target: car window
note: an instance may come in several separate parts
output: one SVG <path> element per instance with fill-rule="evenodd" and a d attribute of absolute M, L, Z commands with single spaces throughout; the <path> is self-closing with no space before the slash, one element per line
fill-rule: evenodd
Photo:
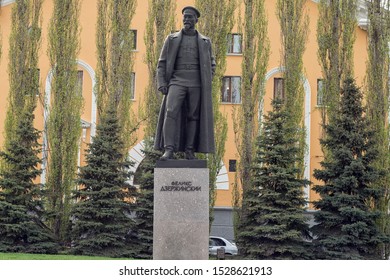
<path fill-rule="evenodd" d="M 213 240 L 215 244 L 215 245 L 212 246 L 226 246 L 226 244 L 223 240 L 215 238 L 211 238 L 211 240 Z"/>

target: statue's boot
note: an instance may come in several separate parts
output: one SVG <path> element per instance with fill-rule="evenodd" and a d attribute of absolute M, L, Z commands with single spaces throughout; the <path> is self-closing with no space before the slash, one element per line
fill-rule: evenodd
<path fill-rule="evenodd" d="M 164 149 L 165 151 L 160 160 L 166 160 L 173 159 L 174 153 L 174 146 L 175 130 L 176 120 L 170 117 L 166 117 L 164 121 L 163 131 L 164 143 Z"/>
<path fill-rule="evenodd" d="M 173 159 L 173 154 L 174 156 L 173 150 L 165 148 L 165 152 L 164 153 L 160 158 L 160 160 L 164 161 L 166 160 Z"/>
<path fill-rule="evenodd" d="M 198 122 L 196 121 L 188 121 L 187 123 L 186 138 L 186 142 L 185 151 L 186 159 L 191 160 L 197 159 L 194 154 L 194 145 L 197 134 L 197 130 Z"/>

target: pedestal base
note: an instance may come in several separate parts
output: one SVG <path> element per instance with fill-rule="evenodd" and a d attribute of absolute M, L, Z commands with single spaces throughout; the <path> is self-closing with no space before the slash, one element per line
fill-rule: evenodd
<path fill-rule="evenodd" d="M 197 260 L 208 259 L 209 231 L 209 172 L 207 168 L 199 168 L 199 166 L 205 166 L 205 161 L 172 160 L 165 162 L 158 162 L 154 175 L 154 212 L 153 247 L 153 259 L 158 260 Z"/>

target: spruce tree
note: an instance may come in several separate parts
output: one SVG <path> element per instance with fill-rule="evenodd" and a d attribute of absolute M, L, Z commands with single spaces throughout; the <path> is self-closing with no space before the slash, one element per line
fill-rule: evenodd
<path fill-rule="evenodd" d="M 154 170 L 157 161 L 162 155 L 161 151 L 154 150 L 152 138 L 145 141 L 145 148 L 143 152 L 145 156 L 144 159 L 136 171 L 139 176 L 138 183 L 140 186 L 139 192 L 137 196 L 136 209 L 135 227 L 132 233 L 132 242 L 136 248 L 136 254 L 137 258 L 146 259 L 152 258 L 153 250 L 153 216 L 154 194 Z"/>
<path fill-rule="evenodd" d="M 299 126 L 291 125 L 289 113 L 284 109 L 281 100 L 276 100 L 272 102 L 273 110 L 265 118 L 263 130 L 257 141 L 257 151 L 254 157 L 252 172 L 253 184 L 247 188 L 247 194 L 243 202 L 246 209 L 246 219 L 242 224 L 239 236 L 239 242 L 244 258 L 255 259 L 310 259 L 310 252 L 306 240 L 310 238 L 308 227 L 304 213 L 305 200 L 303 196 L 303 188 L 309 181 L 298 178 L 299 172 L 297 165 L 299 161 L 299 151 L 297 138 L 294 133 Z"/>
<path fill-rule="evenodd" d="M 33 111 L 26 111 L 20 118 L 20 122 L 16 129 L 15 138 L 10 142 L 6 152 L 0 152 L 0 156 L 9 167 L 2 171 L 0 179 L 0 251 L 5 252 L 48 253 L 56 253 L 59 246 L 55 243 L 54 238 L 50 231 L 45 225 L 43 221 L 45 211 L 43 205 L 43 191 L 41 185 L 33 182 L 42 173 L 37 164 L 41 162 L 38 156 L 40 149 L 38 141 L 40 134 L 33 126 L 33 122 L 34 118 Z"/>
<path fill-rule="evenodd" d="M 322 169 L 314 171 L 314 177 L 323 182 L 323 185 L 318 185 L 313 188 L 322 198 L 312 204 L 320 211 L 315 213 L 315 220 L 317 224 L 312 229 L 316 237 L 315 243 L 318 247 L 318 258 L 331 259 L 372 259 L 376 257 L 375 253 L 376 247 L 381 243 L 382 237 L 375 223 L 380 211 L 372 209 L 372 202 L 380 196 L 380 190 L 371 186 L 378 178 L 380 171 L 372 165 L 378 156 L 377 146 L 374 142 L 373 133 L 365 116 L 365 110 L 362 105 L 362 94 L 355 84 L 354 79 L 346 79 L 344 85 L 341 96 L 341 103 L 334 117 L 334 121 L 324 127 L 327 136 L 320 143 L 328 150 L 330 155 L 321 162 Z"/>
<path fill-rule="evenodd" d="M 130 216 L 134 199 L 135 188 L 128 183 L 129 178 L 132 174 L 128 170 L 132 163 L 124 160 L 123 149 L 124 144 L 119 137 L 120 129 L 118 118 L 115 109 L 111 108 L 101 118 L 101 122 L 97 127 L 97 134 L 87 152 L 86 165 L 80 168 L 78 183 L 80 187 L 75 193 L 75 198 L 79 201 L 75 205 L 72 212 L 73 226 L 72 230 L 73 244 L 73 252 L 77 254 L 92 255 L 103 255 L 111 257 L 128 257 L 133 256 L 133 249 L 130 245 L 129 233 L 133 226 L 133 222 Z"/>

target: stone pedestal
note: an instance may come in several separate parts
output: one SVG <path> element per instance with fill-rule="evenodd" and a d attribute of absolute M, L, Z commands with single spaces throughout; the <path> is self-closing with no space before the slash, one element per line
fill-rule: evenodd
<path fill-rule="evenodd" d="M 154 213 L 153 246 L 153 259 L 158 260 L 197 260 L 208 259 L 209 233 L 209 172 L 206 165 L 206 161 L 202 160 L 170 160 L 157 162 L 154 175 Z"/>

